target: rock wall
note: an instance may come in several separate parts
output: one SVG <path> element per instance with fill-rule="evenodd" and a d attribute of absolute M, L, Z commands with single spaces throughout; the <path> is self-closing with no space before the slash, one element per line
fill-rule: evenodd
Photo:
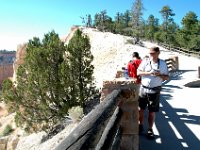
<path fill-rule="evenodd" d="M 7 52 L 0 52 L 0 88 L 2 85 L 2 83 L 4 79 L 11 78 L 13 77 L 13 71 L 14 73 L 13 67 L 13 63 L 16 56 L 16 52 L 11 52 L 7 51 L 9 52 L 5 51 Z"/>
<path fill-rule="evenodd" d="M 21 45 L 18 45 L 16 53 L 16 58 L 14 64 L 13 79 L 13 81 L 16 81 L 16 76 L 17 70 L 20 65 L 24 63 L 24 59 L 26 54 L 26 46 L 28 45 L 24 44 L 19 44 Z"/>
<path fill-rule="evenodd" d="M 68 44 L 69 40 L 73 37 L 74 32 L 80 27 L 78 26 L 72 26 L 68 35 L 63 39 L 60 39 L 66 44 Z"/>
<path fill-rule="evenodd" d="M 15 150 L 18 142 L 19 141 L 19 137 L 17 136 L 8 136 L 0 138 L 0 150 Z"/>

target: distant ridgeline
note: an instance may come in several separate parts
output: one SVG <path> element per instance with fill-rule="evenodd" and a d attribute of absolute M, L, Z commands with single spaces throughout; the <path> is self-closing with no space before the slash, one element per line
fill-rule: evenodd
<path fill-rule="evenodd" d="M 15 60 L 16 56 L 16 51 L 10 51 L 4 50 L 0 50 L 0 88 L 2 85 L 2 83 L 4 79 L 11 78 L 13 77 L 13 72 L 14 72 L 13 68 L 13 64 Z"/>

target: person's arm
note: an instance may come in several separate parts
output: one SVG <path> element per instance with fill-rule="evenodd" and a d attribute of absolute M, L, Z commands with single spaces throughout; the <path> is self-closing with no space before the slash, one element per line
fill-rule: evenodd
<path fill-rule="evenodd" d="M 138 69 L 137 72 L 138 75 L 143 76 L 149 75 L 153 75 L 153 72 L 149 72 L 143 71 Z"/>
<path fill-rule="evenodd" d="M 161 74 L 159 75 L 158 76 L 164 81 L 169 79 L 169 75 Z"/>
<path fill-rule="evenodd" d="M 169 75 L 161 74 L 159 73 L 161 72 L 153 71 L 147 72 L 139 70 L 137 70 L 138 75 L 142 76 L 151 75 L 158 76 L 159 77 L 164 81 L 169 79 Z"/>
<path fill-rule="evenodd" d="M 169 80 L 169 76 L 168 69 L 166 62 L 164 60 L 164 63 L 162 67 L 163 67 L 164 72 L 163 73 L 158 75 L 163 81 L 168 80 Z"/>

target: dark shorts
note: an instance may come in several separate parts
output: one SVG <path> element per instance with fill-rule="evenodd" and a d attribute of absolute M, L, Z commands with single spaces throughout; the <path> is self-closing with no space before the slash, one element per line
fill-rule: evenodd
<path fill-rule="evenodd" d="M 143 110 L 148 106 L 148 110 L 151 112 L 158 112 L 159 110 L 160 96 L 161 86 L 153 88 L 148 88 L 141 85 L 140 89 L 139 98 L 139 105 L 140 109 L 144 109 Z"/>

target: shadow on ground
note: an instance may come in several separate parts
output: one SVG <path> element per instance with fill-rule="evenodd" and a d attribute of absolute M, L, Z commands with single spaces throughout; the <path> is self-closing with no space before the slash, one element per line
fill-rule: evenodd
<path fill-rule="evenodd" d="M 184 86 L 192 88 L 200 88 L 200 80 L 195 80 L 197 81 L 193 81 L 186 84 Z"/>
<path fill-rule="evenodd" d="M 145 129 L 146 129 L 144 133 L 140 135 L 140 150 L 151 150 L 149 149 L 158 150 L 199 150 L 200 146 L 200 142 L 198 138 L 196 136 L 186 124 L 187 123 L 189 123 L 198 126 L 200 123 L 200 116 L 190 115 L 187 109 L 183 108 L 173 108 L 168 102 L 169 100 L 173 100 L 173 93 L 174 89 L 180 89 L 182 88 L 177 85 L 163 85 L 163 90 L 165 94 L 161 94 L 160 102 L 161 106 L 160 108 L 160 112 L 156 114 L 155 126 L 157 130 L 157 135 L 155 132 L 155 138 L 154 140 L 150 140 L 146 137 L 147 123 L 147 110 L 145 113 Z M 171 79 L 172 80 L 181 80 L 181 76 L 180 75 L 188 71 L 194 71 L 192 70 L 181 70 L 181 71 L 174 73 L 170 80 L 166 82 L 169 83 Z"/>

